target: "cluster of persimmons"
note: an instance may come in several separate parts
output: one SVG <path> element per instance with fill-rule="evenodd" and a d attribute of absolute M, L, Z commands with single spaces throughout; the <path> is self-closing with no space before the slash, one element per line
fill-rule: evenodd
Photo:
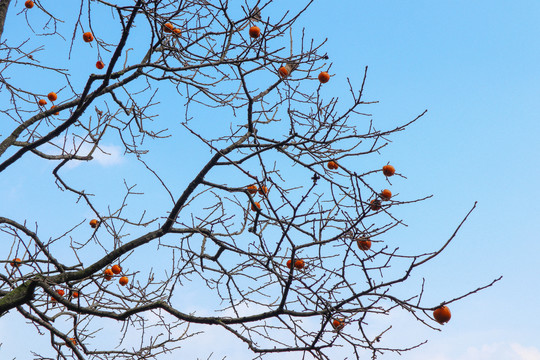
<path fill-rule="evenodd" d="M 371 200 L 369 206 L 371 210 L 376 211 L 380 210 L 382 207 L 382 201 L 389 201 L 392 196 L 392 192 L 388 189 L 383 189 L 378 195 L 379 198 Z M 434 318 L 438 323 L 443 324 L 449 321 L 451 317 L 450 309 L 446 306 L 441 306 L 434 310 L 433 315 Z M 267 196 L 269 190 L 264 185 L 259 188 L 255 185 L 249 185 L 246 189 L 249 194 L 254 195 L 258 192 L 261 196 Z M 365 251 L 370 250 L 372 243 L 369 237 L 362 237 L 356 240 L 357 245 L 360 250 Z M 289 269 L 295 268 L 299 270 L 303 269 L 307 265 L 303 259 L 295 259 L 294 264 L 292 260 L 288 260 L 286 264 Z M 382 173 L 387 177 L 394 176 L 396 171 L 394 166 L 387 164 L 382 167 Z M 337 331 L 341 330 L 345 325 L 345 319 L 333 319 L 331 323 L 332 327 Z M 326 165 L 329 170 L 336 170 L 340 168 L 336 161 L 331 160 Z M 252 27 L 250 30 L 250 36 L 257 38 L 260 34 L 260 30 L 256 27 Z M 260 211 L 261 207 L 259 202 L 253 202 L 250 208 L 254 211 Z M 322 83 L 327 82 L 321 80 Z"/>
<path fill-rule="evenodd" d="M 382 210 L 382 201 L 389 201 L 392 196 L 392 192 L 388 189 L 384 189 L 378 194 L 378 198 L 371 200 L 369 208 L 374 211 Z M 451 317 L 450 309 L 446 306 L 441 306 L 433 311 L 433 317 L 438 323 L 443 324 L 449 321 Z M 268 189 L 264 184 L 260 188 L 255 185 L 250 185 L 246 189 L 249 194 L 254 195 L 258 193 L 264 198 L 268 195 Z M 114 275 L 118 275 L 122 272 L 122 268 L 118 265 L 114 265 L 110 268 L 105 269 L 103 275 L 105 280 L 110 281 Z M 287 260 L 286 266 L 291 270 L 295 269 L 302 270 L 307 265 L 303 259 Z M 295 64 L 288 63 L 282 66 L 278 69 L 278 75 L 283 79 L 289 76 L 291 72 L 295 69 Z M 369 237 L 362 237 L 356 240 L 358 248 L 363 251 L 367 251 L 371 249 L 372 242 Z M 165 33 L 169 33 L 175 36 L 180 36 L 182 32 L 171 23 L 165 23 L 162 28 Z M 332 327 L 337 331 L 341 330 L 345 325 L 345 319 L 341 318 L 336 318 L 331 321 Z M 249 37 L 255 40 L 261 36 L 261 29 L 257 26 L 251 26 L 249 29 Z M 387 177 L 392 177 L 395 173 L 395 168 L 391 165 L 385 165 L 382 169 L 383 174 Z M 318 79 L 321 84 L 326 84 L 330 79 L 329 72 L 323 71 L 318 74 Z M 83 41 L 90 43 L 95 39 L 91 32 L 83 32 Z M 339 165 L 335 160 L 331 160 L 326 165 L 329 170 L 339 170 Z M 259 202 L 253 201 L 251 205 L 251 211 L 261 211 L 261 206 Z M 22 263 L 22 259 L 16 258 L 10 262 L 12 267 L 19 267 Z M 123 286 L 127 285 L 129 281 L 127 276 L 121 276 L 118 283 Z M 57 97 L 56 93 L 52 92 L 48 94 L 48 99 L 52 102 L 56 101 Z M 34 2 L 30 0 L 25 1 L 25 6 L 28 10 L 34 7 Z M 97 228 L 99 224 L 98 219 L 92 219 L 89 224 L 93 228 Z M 96 63 L 96 69 L 102 69 L 106 66 L 100 59 Z M 57 288 L 56 293 L 61 296 L 64 296 L 64 290 Z M 47 104 L 46 100 L 42 99 L 38 102 L 41 107 Z M 80 294 L 76 291 L 73 291 L 71 296 L 77 298 Z M 78 345 L 74 338 L 70 338 L 74 345 Z M 50 301 L 56 301 L 52 296 Z M 52 104 L 52 109 L 56 106 Z"/>

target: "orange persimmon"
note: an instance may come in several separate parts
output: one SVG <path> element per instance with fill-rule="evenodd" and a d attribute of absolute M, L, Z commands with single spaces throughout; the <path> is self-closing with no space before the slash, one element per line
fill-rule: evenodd
<path fill-rule="evenodd" d="M 365 251 L 369 250 L 371 247 L 371 240 L 368 238 L 362 238 L 356 241 L 359 249 Z"/>
<path fill-rule="evenodd" d="M 434 310 L 433 315 L 433 316 L 438 323 L 443 324 L 448 322 L 451 318 L 451 313 L 448 307 L 446 306 L 441 306 Z"/>
<path fill-rule="evenodd" d="M 339 331 L 340 330 L 345 326 L 344 319 L 334 319 L 332 322 L 332 326 L 335 330 Z"/>
<path fill-rule="evenodd" d="M 389 189 L 385 189 L 381 191 L 380 196 L 383 200 L 390 200 L 391 196 L 392 198 L 392 193 Z"/>
<path fill-rule="evenodd" d="M 329 161 L 327 164 L 328 169 L 335 170 L 339 168 L 339 164 L 338 166 L 337 162 L 333 161 Z"/>
<path fill-rule="evenodd" d="M 87 32 L 83 33 L 83 40 L 86 42 L 92 42 L 94 38 L 93 34 L 90 32 Z"/>
<path fill-rule="evenodd" d="M 391 165 L 386 165 L 382 167 L 383 173 L 383 174 L 388 177 L 393 176 L 395 173 L 395 168 Z"/>
<path fill-rule="evenodd" d="M 122 270 L 122 268 L 118 265 L 113 265 L 111 268 L 112 272 L 115 274 L 120 274 Z"/>
<path fill-rule="evenodd" d="M 119 279 L 119 284 L 123 286 L 127 285 L 129 280 L 128 281 L 128 277 L 124 276 Z"/>
<path fill-rule="evenodd" d="M 171 33 L 173 31 L 174 27 L 171 23 L 167 23 L 163 25 L 163 31 L 167 33 Z"/>
<path fill-rule="evenodd" d="M 10 262 L 10 265 L 13 267 L 20 267 L 22 262 L 23 261 L 19 258 L 16 258 L 14 259 Z"/>
<path fill-rule="evenodd" d="M 294 267 L 297 269 L 303 269 L 305 267 L 305 263 L 304 260 L 298 259 L 299 260 L 295 260 Z M 289 269 L 291 269 L 291 264 L 292 264 L 291 260 L 288 260 L 286 264 Z"/>
<path fill-rule="evenodd" d="M 255 203 L 251 205 L 251 209 L 252 211 L 256 211 L 261 209 L 261 207 L 259 203 L 260 202 L 253 202 Z"/>
<path fill-rule="evenodd" d="M 283 67 L 280 67 L 278 71 L 279 75 L 283 78 L 287 77 L 289 75 L 289 71 L 285 66 L 281 66 Z"/>
<path fill-rule="evenodd" d="M 325 83 L 327 83 L 330 79 L 330 74 L 329 76 L 328 72 L 322 71 L 318 76 L 319 81 L 324 84 Z"/>
<path fill-rule="evenodd" d="M 106 280 L 111 280 L 114 274 L 110 268 L 107 268 L 104 272 L 105 281 Z"/>
<path fill-rule="evenodd" d="M 259 27 L 257 26 L 251 26 L 249 30 L 249 34 L 251 38 L 257 38 L 259 37 L 261 32 Z"/>

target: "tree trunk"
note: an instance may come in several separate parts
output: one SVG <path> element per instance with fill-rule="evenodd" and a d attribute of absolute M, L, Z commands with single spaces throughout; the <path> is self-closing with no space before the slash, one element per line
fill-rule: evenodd
<path fill-rule="evenodd" d="M 4 23 L 7 15 L 7 11 L 10 4 L 11 0 L 0 0 L 0 40 L 2 37 L 4 27 Z"/>

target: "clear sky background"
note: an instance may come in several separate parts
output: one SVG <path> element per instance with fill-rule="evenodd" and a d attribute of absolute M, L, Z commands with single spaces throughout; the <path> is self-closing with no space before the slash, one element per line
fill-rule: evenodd
<path fill-rule="evenodd" d="M 423 269 L 412 283 L 415 287 L 422 276 L 426 277 L 426 296 L 434 303 L 461 295 L 502 275 L 503 279 L 494 286 L 451 305 L 452 320 L 438 332 L 421 326 L 410 317 L 397 313 L 393 318 L 380 320 L 394 325 L 388 344 L 406 346 L 428 339 L 426 346 L 400 356 L 386 353 L 381 359 L 434 360 L 540 360 L 539 297 L 540 210 L 538 189 L 540 144 L 537 138 L 540 131 L 540 3 L 536 1 L 401 1 L 319 0 L 309 9 L 298 24 L 305 27 L 307 38 L 328 39 L 324 49 L 330 57 L 332 79 L 325 86 L 328 96 L 348 97 L 347 77 L 358 88 L 361 84 L 364 67 L 369 66 L 365 99 L 380 101 L 368 108 L 378 129 L 388 129 L 409 121 L 428 108 L 428 113 L 410 128 L 392 137 L 393 143 L 384 149 L 378 161 L 382 163 L 391 162 L 408 180 L 396 179 L 393 189 L 406 199 L 435 195 L 427 201 L 398 208 L 394 212 L 409 226 L 384 235 L 387 241 L 402 239 L 402 249 L 414 251 L 415 247 L 435 249 L 445 241 L 477 200 L 477 207 L 452 243 L 442 255 Z M 16 219 L 34 222 L 40 209 L 32 209 L 32 191 L 44 191 L 39 187 L 27 190 L 33 180 L 16 174 L 14 168 L 0 176 L 0 197 L 17 204 Z M 18 352 L 23 344 L 18 333 L 20 316 L 10 314 L 0 319 L 0 358 L 28 359 Z M 228 352 L 231 359 L 248 358 L 243 344 L 227 341 L 215 331 L 185 347 L 188 358 L 196 358 L 202 346 L 210 342 Z M 114 155 L 95 161 L 96 174 L 113 168 L 130 171 L 129 161 L 110 142 L 108 150 Z M 23 15 L 14 16 L 18 10 L 11 8 L 3 38 L 32 36 L 16 24 L 25 24 Z M 50 173 L 50 169 L 25 158 L 20 166 L 36 166 L 36 175 Z M 336 359 L 352 356 L 336 349 Z M 362 167 L 364 159 L 359 158 L 357 165 L 350 159 L 348 165 Z M 89 66 L 73 59 L 72 66 Z M 279 355 L 280 359 L 292 359 L 296 356 Z M 80 217 L 92 216 L 88 211 Z"/>

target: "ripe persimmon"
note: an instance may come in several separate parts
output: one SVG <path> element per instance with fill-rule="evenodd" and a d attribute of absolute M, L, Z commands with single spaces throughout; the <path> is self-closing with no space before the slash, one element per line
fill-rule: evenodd
<path fill-rule="evenodd" d="M 99 223 L 97 219 L 92 219 L 91 221 L 90 219 L 89 225 L 93 228 L 97 228 L 98 224 Z"/>
<path fill-rule="evenodd" d="M 393 176 L 395 173 L 395 168 L 391 165 L 386 165 L 382 167 L 383 173 L 383 174 L 388 177 Z"/>
<path fill-rule="evenodd" d="M 294 267 L 297 269 L 303 269 L 305 267 L 305 263 L 304 260 L 298 259 L 299 260 L 295 260 Z M 286 264 L 289 269 L 291 269 L 291 264 L 292 264 L 291 260 L 288 260 Z"/>
<path fill-rule="evenodd" d="M 171 31 L 175 34 L 173 35 L 180 36 L 181 34 L 181 30 L 177 28 L 175 28 Z"/>
<path fill-rule="evenodd" d="M 90 32 L 87 32 L 83 33 L 83 40 L 86 42 L 92 42 L 94 38 L 93 34 Z"/>
<path fill-rule="evenodd" d="M 337 162 L 333 161 L 329 161 L 327 164 L 328 169 L 335 170 L 339 168 L 339 164 L 338 166 Z"/>
<path fill-rule="evenodd" d="M 113 275 L 114 275 L 111 269 L 110 268 L 106 268 L 108 269 L 105 269 L 104 274 L 105 280 L 109 280 L 108 281 L 112 279 Z"/>
<path fill-rule="evenodd" d="M 69 339 L 74 346 L 77 346 L 77 342 L 75 338 L 69 338 Z"/>
<path fill-rule="evenodd" d="M 57 111 L 52 114 L 56 115 L 59 115 L 59 111 Z M 52 105 L 50 109 L 53 109 L 57 106 L 54 105 Z"/>
<path fill-rule="evenodd" d="M 13 267 L 20 267 L 22 262 L 23 261 L 19 258 L 16 258 L 14 259 L 10 262 L 10 265 Z"/>
<path fill-rule="evenodd" d="M 43 106 L 47 104 L 47 101 L 43 99 L 40 99 L 38 102 L 39 105 Z"/>
<path fill-rule="evenodd" d="M 249 30 L 249 34 L 251 38 L 257 38 L 259 37 L 261 32 L 259 27 L 257 26 L 251 26 Z"/>
<path fill-rule="evenodd" d="M 96 68 L 101 70 L 102 69 L 105 67 L 105 63 L 104 65 L 103 61 L 100 60 L 96 62 Z"/>
<path fill-rule="evenodd" d="M 261 207 L 259 203 L 257 202 L 253 202 L 255 203 L 251 205 L 251 207 L 252 211 L 256 211 L 261 209 Z"/>
<path fill-rule="evenodd" d="M 289 75 L 289 71 L 285 66 L 281 66 L 283 67 L 280 67 L 278 71 L 279 75 L 283 78 L 287 77 Z"/>
<path fill-rule="evenodd" d="M 115 274 L 120 274 L 122 270 L 122 268 L 118 265 L 113 265 L 111 268 L 112 272 Z"/>
<path fill-rule="evenodd" d="M 129 280 L 128 281 L 128 277 L 124 276 L 119 279 L 119 284 L 123 286 L 127 285 Z"/>
<path fill-rule="evenodd" d="M 319 81 L 324 84 L 325 83 L 326 83 L 330 80 L 330 76 L 327 72 L 323 71 L 318 76 Z"/>
<path fill-rule="evenodd" d="M 438 323 L 443 324 L 448 322 L 451 318 L 451 313 L 448 307 L 446 306 L 441 306 L 434 310 L 433 315 L 433 316 Z"/>
<path fill-rule="evenodd" d="M 251 185 L 247 187 L 247 189 L 250 194 L 254 194 L 258 192 L 257 186 L 253 185 Z"/>
<path fill-rule="evenodd" d="M 174 27 L 171 23 L 167 23 L 163 25 L 163 31 L 167 33 L 171 33 L 173 31 Z"/>
<path fill-rule="evenodd" d="M 360 250 L 366 251 L 370 249 L 371 247 L 371 240 L 368 238 L 362 238 L 358 240 L 357 239 L 357 244 Z"/>
<path fill-rule="evenodd" d="M 392 196 L 391 190 L 385 189 L 381 191 L 380 196 L 383 200 L 390 200 L 390 199 Z"/>
<path fill-rule="evenodd" d="M 264 184 L 262 187 L 261 185 L 261 189 L 260 187 L 258 191 L 259 193 L 259 194 L 264 196 L 264 195 L 268 194 L 268 189 Z"/>
<path fill-rule="evenodd" d="M 342 329 L 345 325 L 344 319 L 334 319 L 332 322 L 332 327 L 336 330 L 338 331 Z"/>
<path fill-rule="evenodd" d="M 72 294 L 73 298 L 78 298 L 79 296 L 79 292 L 77 291 L 73 291 Z"/>
<path fill-rule="evenodd" d="M 34 4 L 34 2 L 30 0 L 28 0 L 25 2 L 25 6 L 28 10 L 29 9 L 33 8 Z"/>
<path fill-rule="evenodd" d="M 63 289 L 59 289 L 55 291 L 57 292 L 56 293 L 61 296 L 64 296 L 65 292 Z"/>
<path fill-rule="evenodd" d="M 54 92 L 50 92 L 47 97 L 49 97 L 47 98 L 51 101 L 56 101 L 57 99 L 57 94 Z"/>
<path fill-rule="evenodd" d="M 381 201 L 377 199 L 373 199 L 372 201 L 371 199 L 370 206 L 371 210 L 376 211 L 380 210 L 381 208 Z"/>

